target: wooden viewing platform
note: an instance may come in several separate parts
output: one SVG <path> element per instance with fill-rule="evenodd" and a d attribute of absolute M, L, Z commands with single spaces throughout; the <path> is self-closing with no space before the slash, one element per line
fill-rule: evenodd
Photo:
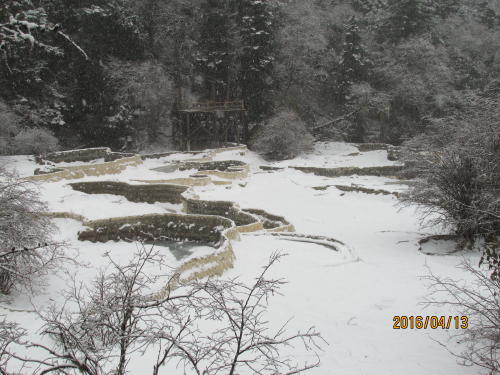
<path fill-rule="evenodd" d="M 224 112 L 245 111 L 245 109 L 243 101 L 225 101 L 221 102 L 211 101 L 204 102 L 200 102 L 191 104 L 183 104 L 179 105 L 178 111 L 181 112 L 193 113 L 196 112 L 217 112 L 219 111 Z"/>
<path fill-rule="evenodd" d="M 220 147 L 220 145 L 229 142 L 240 142 L 241 138 L 241 131 L 244 127 L 246 120 L 246 109 L 242 100 L 225 100 L 227 101 L 209 100 L 192 103 L 187 103 L 182 100 L 182 95 L 180 95 L 175 110 L 178 114 L 177 119 L 174 123 L 172 135 L 175 144 L 182 150 L 187 150 Z"/>

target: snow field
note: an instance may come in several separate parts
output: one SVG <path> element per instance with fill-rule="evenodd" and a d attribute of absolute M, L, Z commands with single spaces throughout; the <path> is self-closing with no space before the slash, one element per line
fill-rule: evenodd
<path fill-rule="evenodd" d="M 406 185 L 388 184 L 395 181 L 385 177 L 355 176 L 327 178 L 304 173 L 288 168 L 271 173 L 260 171 L 260 164 L 278 167 L 299 166 L 329 167 L 394 165 L 386 157 L 386 151 L 359 152 L 354 146 L 336 143 L 319 143 L 311 153 L 291 161 L 270 163 L 251 152 L 229 151 L 215 155 L 214 160 L 241 160 L 250 163 L 252 174 L 246 181 L 236 181 L 228 186 L 211 185 L 192 188 L 200 199 L 235 201 L 242 208 L 261 208 L 274 214 L 283 216 L 294 225 L 299 233 L 332 237 L 345 243 L 347 251 L 337 252 L 320 245 L 288 241 L 269 236 L 242 235 L 241 241 L 232 241 L 236 258 L 235 267 L 222 277 L 240 277 L 248 280 L 257 275 L 272 253 L 278 251 L 289 254 L 270 271 L 272 276 L 288 279 L 281 296 L 273 297 L 268 313 L 271 329 L 277 329 L 292 316 L 288 331 L 316 326 L 328 343 L 321 356 L 322 366 L 309 372 L 315 375 L 407 374 L 464 375 L 476 374 L 478 369 L 459 366 L 453 357 L 434 340 L 447 342 L 454 330 L 393 330 L 393 316 L 398 315 L 455 315 L 454 311 L 438 308 L 424 308 L 421 302 L 428 289 L 423 277 L 431 270 L 436 274 L 459 279 L 466 277 L 456 266 L 464 256 L 477 260 L 478 255 L 456 253 L 449 256 L 429 256 L 418 251 L 418 240 L 429 233 L 422 233 L 415 210 L 398 206 L 396 197 L 341 191 L 332 186 L 324 190 L 313 190 L 316 186 L 357 184 L 364 187 L 401 192 Z M 132 203 L 121 197 L 110 195 L 87 195 L 73 190 L 63 182 L 40 184 L 42 196 L 48 203 L 51 211 L 69 211 L 83 215 L 89 219 L 157 213 L 180 209 L 162 204 Z M 55 219 L 60 231 L 57 238 L 68 240 L 72 257 L 88 267 L 70 266 L 69 273 L 76 273 L 78 280 L 89 281 L 104 264 L 103 254 L 107 251 L 122 262 L 130 260 L 137 244 L 121 242 L 101 244 L 76 241 L 76 234 L 83 226 L 74 220 Z M 51 301 L 61 301 L 61 292 L 68 281 L 68 276 L 62 272 L 48 278 L 46 288 L 31 300 L 25 295 L 12 296 L 10 304 L 1 303 L 0 312 L 28 329 L 32 338 L 37 339 L 38 321 L 29 313 L 11 310 L 31 310 L 31 302 L 41 308 Z M 128 168 L 121 175 L 90 177 L 70 182 L 102 180 L 123 181 L 185 177 L 195 171 L 176 172 L 167 174 L 149 170 L 175 159 L 184 159 L 180 155 L 145 161 L 143 165 Z M 151 352 L 131 360 L 130 373 L 140 375 L 151 368 L 151 360 L 158 354 Z M 34 162 L 27 157 L 1 158 L 26 176 L 34 169 Z M 172 365 L 164 369 L 163 374 L 182 374 L 183 370 Z M 312 359 L 290 347 L 286 352 L 300 359 Z M 210 253 L 211 249 L 202 246 L 192 249 L 197 255 Z M 168 263 L 175 267 L 180 262 L 167 250 Z"/>

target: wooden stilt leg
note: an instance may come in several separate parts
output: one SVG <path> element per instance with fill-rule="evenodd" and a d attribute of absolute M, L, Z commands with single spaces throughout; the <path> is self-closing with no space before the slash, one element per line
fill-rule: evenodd
<path fill-rule="evenodd" d="M 186 125 L 186 143 L 185 147 L 187 151 L 191 151 L 191 147 L 190 136 L 191 136 L 190 131 L 190 115 L 188 112 L 186 115 L 187 122 Z"/>

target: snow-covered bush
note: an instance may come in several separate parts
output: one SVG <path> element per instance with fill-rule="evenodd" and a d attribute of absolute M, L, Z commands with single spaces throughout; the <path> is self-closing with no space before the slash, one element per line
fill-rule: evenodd
<path fill-rule="evenodd" d="M 295 112 L 288 110 L 283 110 L 275 115 L 259 128 L 251 139 L 251 148 L 258 152 L 267 158 L 277 160 L 281 160 L 293 158 L 303 152 L 310 150 L 313 145 L 314 138 L 308 131 L 305 124 Z"/>
<path fill-rule="evenodd" d="M 51 241 L 51 234 L 54 229 L 49 219 L 42 214 L 46 207 L 40 199 L 38 193 L 30 182 L 19 180 L 13 175 L 0 168 L 0 294 L 8 294 L 13 288 L 24 287 L 31 288 L 33 279 L 44 274 L 59 262 L 61 246 Z"/>
<path fill-rule="evenodd" d="M 500 143 L 498 136 L 498 124 L 494 118 L 495 108 L 498 104 L 496 100 L 480 99 L 480 104 L 469 113 L 462 114 L 468 118 L 464 121 L 452 120 L 435 123 L 428 135 L 423 135 L 408 143 L 406 147 L 410 150 L 405 160 L 411 173 L 419 177 L 417 182 L 403 199 L 406 203 L 415 204 L 421 208 L 424 220 L 431 225 L 438 225 L 450 228 L 459 236 L 470 243 L 480 238 L 494 240 L 500 232 L 500 220 L 498 214 L 500 210 L 500 202 L 497 197 L 500 184 L 498 179 Z M 411 152 L 411 148 L 421 150 L 416 155 Z"/>
<path fill-rule="evenodd" d="M 20 128 L 21 118 L 12 111 L 7 104 L 0 100 L 0 155 L 10 154 L 12 143 L 11 138 L 18 133 Z"/>
<path fill-rule="evenodd" d="M 41 128 L 23 128 L 23 118 L 6 103 L 0 100 L 0 155 L 13 154 L 37 154 L 51 151 L 55 151 L 59 149 L 59 144 L 58 140 L 51 131 Z"/>
<path fill-rule="evenodd" d="M 12 139 L 13 143 L 11 152 L 14 154 L 21 154 L 25 155 L 30 154 L 40 154 L 48 152 L 57 151 L 59 148 L 59 143 L 57 138 L 53 134 L 53 133 L 45 129 L 37 128 L 29 128 L 21 131 Z"/>

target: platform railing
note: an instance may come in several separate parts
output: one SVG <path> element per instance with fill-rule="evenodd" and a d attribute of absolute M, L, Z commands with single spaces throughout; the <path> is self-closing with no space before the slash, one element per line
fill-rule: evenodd
<path fill-rule="evenodd" d="M 178 108 L 179 111 L 207 111 L 205 112 L 223 110 L 221 111 L 234 110 L 245 110 L 244 104 L 242 100 L 238 101 L 210 101 L 194 103 L 184 104 L 180 104 Z"/>

